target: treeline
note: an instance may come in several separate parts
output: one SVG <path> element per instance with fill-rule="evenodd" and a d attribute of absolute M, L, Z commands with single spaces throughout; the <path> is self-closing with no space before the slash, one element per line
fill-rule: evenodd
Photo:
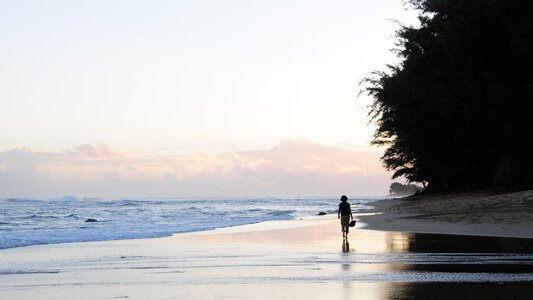
<path fill-rule="evenodd" d="M 398 41 L 396 50 L 401 60 L 398 65 L 391 66 L 385 71 L 377 71 L 363 81 L 366 85 L 364 89 L 374 99 L 370 113 L 371 118 L 378 126 L 372 141 L 374 145 L 383 145 L 387 147 L 382 159 L 386 168 L 394 171 L 393 179 L 402 175 L 411 182 L 423 183 L 427 191 L 468 190 L 496 186 L 523 188 L 533 188 L 533 160 L 531 148 L 533 138 L 533 1 L 521 0 L 414 0 L 409 2 L 419 13 L 420 26 L 414 27 L 403 26 L 397 32 Z"/>

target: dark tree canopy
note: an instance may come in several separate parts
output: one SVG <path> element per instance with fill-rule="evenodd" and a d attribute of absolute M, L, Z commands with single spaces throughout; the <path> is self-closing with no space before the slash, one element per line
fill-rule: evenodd
<path fill-rule="evenodd" d="M 363 81 L 367 84 L 365 91 L 374 98 L 370 113 L 371 118 L 378 126 L 373 138 L 372 144 L 387 146 L 382 159 L 386 168 L 394 171 L 393 179 L 402 175 L 411 182 L 421 182 L 428 185 L 426 191 L 440 191 L 464 189 L 476 189 L 500 185 L 521 188 L 533 188 L 533 159 L 530 147 L 533 143 L 533 0 L 414 0 L 409 2 L 419 11 L 420 27 L 401 27 L 397 32 L 399 65 L 389 66 L 387 71 L 377 71 Z"/>

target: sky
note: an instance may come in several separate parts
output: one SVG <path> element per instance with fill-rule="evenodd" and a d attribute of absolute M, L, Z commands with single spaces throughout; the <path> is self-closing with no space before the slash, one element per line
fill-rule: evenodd
<path fill-rule="evenodd" d="M 151 1 L 66 1 L 0 0 L 0 197 L 27 196 L 56 196 L 71 194 L 98 197 L 314 196 L 346 194 L 355 195 L 385 195 L 392 180 L 379 160 L 383 150 L 369 145 L 375 127 L 369 123 L 368 109 L 371 99 L 359 93 L 359 81 L 372 71 L 386 69 L 384 65 L 399 62 L 392 50 L 395 46 L 394 32 L 399 28 L 397 21 L 405 25 L 417 25 L 416 13 L 403 5 L 403 0 L 361 1 L 314 1 L 310 0 L 256 1 L 163 0 Z"/>

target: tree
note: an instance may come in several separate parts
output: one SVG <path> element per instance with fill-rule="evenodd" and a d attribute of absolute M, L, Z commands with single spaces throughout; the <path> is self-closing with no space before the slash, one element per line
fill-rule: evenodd
<path fill-rule="evenodd" d="M 497 185 L 508 185 L 523 188 L 533 187 L 533 161 L 529 153 L 528 145 L 533 145 L 533 128 L 531 118 L 533 114 L 533 28 L 533 1 L 505 0 L 414 0 L 409 3 L 419 11 L 420 27 L 403 26 L 397 31 L 399 64 L 391 66 L 385 71 L 376 71 L 362 81 L 366 85 L 365 90 L 374 100 L 370 108 L 370 119 L 378 125 L 372 141 L 373 145 L 387 146 L 382 160 L 386 169 L 394 171 L 393 178 L 403 176 L 410 182 L 428 183 L 426 191 L 438 191 L 482 188 Z"/>

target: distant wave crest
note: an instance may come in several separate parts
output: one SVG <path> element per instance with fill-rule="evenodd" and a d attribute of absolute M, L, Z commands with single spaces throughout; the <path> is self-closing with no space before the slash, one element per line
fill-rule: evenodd
<path fill-rule="evenodd" d="M 82 201 L 86 199 L 81 195 L 65 195 L 63 196 L 58 198 L 55 200 L 62 201 Z"/>

